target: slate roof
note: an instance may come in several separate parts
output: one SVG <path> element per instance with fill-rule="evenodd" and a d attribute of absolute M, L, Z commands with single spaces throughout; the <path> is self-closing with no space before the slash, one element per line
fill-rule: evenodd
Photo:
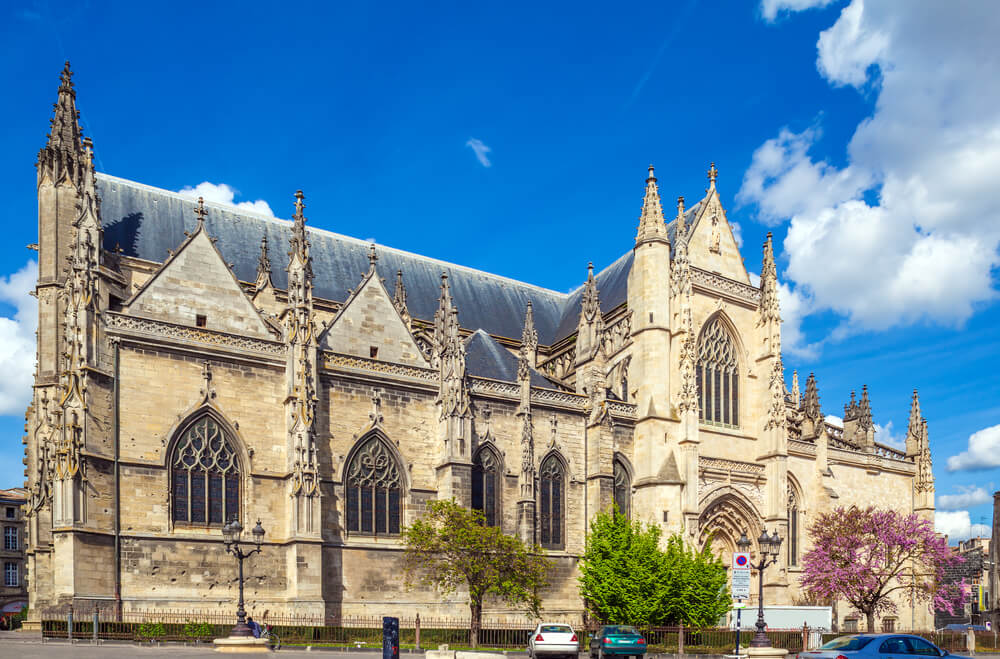
<path fill-rule="evenodd" d="M 500 345 L 487 333 L 483 329 L 478 329 L 466 339 L 466 363 L 467 373 L 471 375 L 509 382 L 517 381 L 518 369 L 518 359 L 511 352 Z M 532 386 L 551 388 L 557 387 L 537 370 L 532 369 L 530 380 Z"/>
<path fill-rule="evenodd" d="M 584 286 L 566 294 L 378 244 L 377 272 L 388 283 L 394 282 L 397 270 L 402 270 L 411 316 L 430 322 L 438 305 L 441 272 L 448 272 L 451 292 L 461 326 L 515 339 L 521 335 L 527 301 L 531 301 L 540 343 L 548 346 L 576 332 Z M 105 249 L 120 247 L 124 255 L 161 263 L 185 240 L 185 231 L 192 232 L 196 225 L 194 212 L 195 200 L 172 192 L 101 173 L 97 175 Z M 288 245 L 292 223 L 231 206 L 206 202 L 205 228 L 240 281 L 255 281 L 261 238 L 267 235 L 274 286 L 285 290 L 287 283 Z M 368 242 L 313 227 L 307 227 L 315 276 L 314 293 L 318 298 L 343 302 L 368 270 Z M 602 311 L 608 312 L 627 301 L 627 280 L 633 257 L 632 249 L 596 275 Z M 676 226 L 672 220 L 666 228 L 672 245 Z M 694 219 L 700 203 L 687 210 L 688 223 Z"/>

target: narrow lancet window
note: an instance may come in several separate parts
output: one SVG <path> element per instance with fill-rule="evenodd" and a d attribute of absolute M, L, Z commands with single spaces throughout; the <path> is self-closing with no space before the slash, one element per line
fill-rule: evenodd
<path fill-rule="evenodd" d="M 239 517 L 240 472 L 233 444 L 220 425 L 210 416 L 205 415 L 189 425 L 175 445 L 171 462 L 171 486 L 173 521 L 179 523 L 219 525 Z"/>
<path fill-rule="evenodd" d="M 354 533 L 376 535 L 395 535 L 400 533 L 401 523 L 401 491 L 402 481 L 396 460 L 383 441 L 377 435 L 366 439 L 356 452 L 346 470 L 346 481 L 347 531 Z"/>
<path fill-rule="evenodd" d="M 698 361 L 696 367 L 696 381 L 698 386 L 699 404 L 699 417 L 702 422 L 734 427 L 739 426 L 739 373 L 737 355 L 734 341 L 718 317 L 713 317 L 703 330 L 698 345 Z"/>
<path fill-rule="evenodd" d="M 562 464 L 553 454 L 544 461 L 539 472 L 539 507 L 538 516 L 540 527 L 540 545 L 545 548 L 562 549 L 564 542 L 563 524 L 564 520 L 564 505 L 563 501 L 565 485 L 565 476 Z"/>
<path fill-rule="evenodd" d="M 488 526 L 500 526 L 501 520 L 499 498 L 501 469 L 499 460 L 494 452 L 488 448 L 484 448 L 477 453 L 474 461 L 472 473 L 472 508 L 483 512 Z"/>

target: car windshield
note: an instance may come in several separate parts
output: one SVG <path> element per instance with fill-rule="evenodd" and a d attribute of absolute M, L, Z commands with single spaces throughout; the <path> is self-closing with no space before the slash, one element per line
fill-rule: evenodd
<path fill-rule="evenodd" d="M 823 645 L 818 649 L 825 650 L 834 650 L 853 651 L 860 650 L 871 642 L 872 637 L 856 636 L 843 636 L 835 639 Z"/>
<path fill-rule="evenodd" d="M 542 625 L 540 628 L 540 633 L 572 633 L 572 628 L 568 626 L 564 625 Z"/>
<path fill-rule="evenodd" d="M 635 635 L 639 634 L 637 628 L 630 626 L 610 626 L 605 628 L 605 634 L 612 635 L 623 635 L 630 634 Z"/>

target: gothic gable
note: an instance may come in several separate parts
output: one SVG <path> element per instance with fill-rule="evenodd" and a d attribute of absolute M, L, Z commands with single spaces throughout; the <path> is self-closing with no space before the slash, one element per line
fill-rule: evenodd
<path fill-rule="evenodd" d="M 699 212 L 689 231 L 688 253 L 691 264 L 696 267 L 720 274 L 731 279 L 749 284 L 750 280 L 742 259 L 736 240 L 714 185 L 706 197 L 699 205 Z"/>
<path fill-rule="evenodd" d="M 396 308 L 377 273 L 372 269 L 321 336 L 320 345 L 322 349 L 365 358 L 376 358 L 383 361 L 425 367 L 429 365 Z"/>
<path fill-rule="evenodd" d="M 156 274 L 144 285 L 126 305 L 125 313 L 190 326 L 202 326 L 206 329 L 262 338 L 273 338 L 265 322 L 244 292 L 203 228 L 199 228 L 164 264 Z"/>

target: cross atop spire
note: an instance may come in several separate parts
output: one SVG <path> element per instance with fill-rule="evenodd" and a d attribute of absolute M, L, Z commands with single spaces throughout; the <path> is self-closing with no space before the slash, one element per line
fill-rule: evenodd
<path fill-rule="evenodd" d="M 653 166 L 651 164 L 648 169 L 648 177 L 646 181 L 646 187 L 643 204 L 640 216 L 636 244 L 651 240 L 666 241 L 666 230 L 658 188 Z"/>
<path fill-rule="evenodd" d="M 378 257 L 375 244 L 371 242 L 369 250 L 368 258 L 370 265 L 370 270 L 374 271 Z"/>
<path fill-rule="evenodd" d="M 260 252 L 258 261 L 257 276 L 257 288 L 260 289 L 271 282 L 271 263 L 269 259 L 268 248 L 268 242 L 266 234 L 262 236 L 260 247 Z"/>
<path fill-rule="evenodd" d="M 708 171 L 707 176 L 710 183 L 710 189 L 715 188 L 718 171 L 716 167 L 714 162 L 712 162 Z"/>

